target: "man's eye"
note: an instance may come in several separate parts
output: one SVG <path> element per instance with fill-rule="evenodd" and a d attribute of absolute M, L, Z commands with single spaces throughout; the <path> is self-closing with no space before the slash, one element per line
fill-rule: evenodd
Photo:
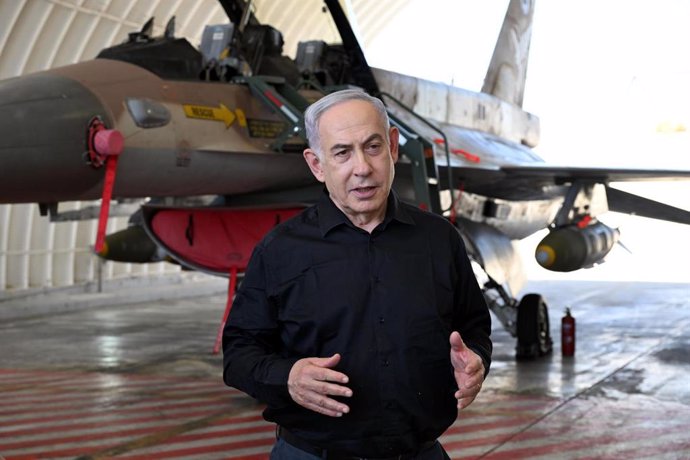
<path fill-rule="evenodd" d="M 342 151 L 338 151 L 334 152 L 333 157 L 336 161 L 341 162 L 346 162 L 349 157 L 350 152 L 347 150 L 340 150 Z"/>
<path fill-rule="evenodd" d="M 376 153 L 381 150 L 383 144 L 377 143 L 373 144 L 369 144 L 366 149 L 368 152 L 372 153 Z"/>

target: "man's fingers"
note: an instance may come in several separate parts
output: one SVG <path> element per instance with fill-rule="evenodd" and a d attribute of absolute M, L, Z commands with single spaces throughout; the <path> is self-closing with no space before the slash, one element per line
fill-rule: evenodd
<path fill-rule="evenodd" d="M 345 374 L 331 369 L 339 363 L 340 359 L 340 354 L 334 354 L 333 356 L 326 358 L 307 358 L 307 364 L 304 368 L 305 373 L 308 373 L 312 379 L 320 381 L 329 382 L 347 383 L 349 379 Z"/>
<path fill-rule="evenodd" d="M 450 350 L 451 365 L 452 363 L 459 385 L 461 380 L 476 374 L 484 375 L 484 365 L 482 360 L 479 355 L 465 345 L 460 335 L 457 331 L 453 331 L 450 336 L 451 352 Z"/>
<path fill-rule="evenodd" d="M 454 375 L 458 386 L 458 390 L 455 394 L 458 409 L 463 409 L 472 403 L 481 389 L 484 377 L 484 367 L 483 362 L 479 356 L 472 350 L 465 345 L 460 334 L 456 331 L 452 331 L 449 339 L 451 347 L 450 355 L 452 364 L 454 368 Z"/>
<path fill-rule="evenodd" d="M 352 397 L 352 390 L 342 384 L 347 383 L 349 379 L 346 375 L 330 368 L 335 366 L 340 360 L 340 355 L 336 354 L 327 358 L 305 358 L 295 362 L 288 378 L 288 390 L 293 400 L 303 407 L 328 416 L 337 417 L 349 412 L 349 406 L 329 397 L 333 396 Z"/>
<path fill-rule="evenodd" d="M 324 382 L 347 383 L 349 379 L 346 375 L 340 372 L 332 370 L 326 368 L 322 368 L 314 366 L 304 368 L 304 373 L 308 378 L 314 381 Z"/>
<path fill-rule="evenodd" d="M 476 384 L 478 385 L 468 386 L 457 390 L 454 395 L 456 399 L 460 399 L 468 397 L 474 397 L 480 392 L 481 388 L 481 384 Z"/>
<path fill-rule="evenodd" d="M 349 413 L 349 407 L 345 405 L 333 406 L 324 401 L 320 401 L 317 403 L 305 402 L 302 406 L 313 411 L 332 417 L 340 417 L 344 414 Z"/>
<path fill-rule="evenodd" d="M 350 411 L 349 406 L 325 395 L 309 390 L 296 390 L 291 392 L 294 401 L 303 407 L 331 416 L 339 416 Z"/>
<path fill-rule="evenodd" d="M 332 368 L 336 366 L 340 361 L 341 357 L 339 353 L 337 353 L 329 357 L 323 358 L 309 358 L 309 361 L 316 366 L 321 367 L 328 368 Z"/>
<path fill-rule="evenodd" d="M 466 347 L 459 332 L 455 331 L 453 331 L 450 336 L 450 339 L 449 339 L 452 350 L 458 352 L 462 351 L 467 348 Z"/>
<path fill-rule="evenodd" d="M 464 369 L 473 362 L 473 358 L 477 355 L 472 350 L 466 347 L 459 332 L 453 331 L 450 336 L 449 340 L 451 348 L 450 352 L 451 362 L 456 371 Z"/>
<path fill-rule="evenodd" d="M 464 371 L 467 375 L 472 375 L 480 373 L 480 371 L 483 376 L 483 362 L 479 359 L 471 359 L 466 365 Z"/>
<path fill-rule="evenodd" d="M 474 401 L 475 397 L 476 396 L 471 396 L 473 397 L 469 397 L 458 399 L 457 408 L 461 410 L 462 409 L 466 408 L 468 406 Z"/>
<path fill-rule="evenodd" d="M 306 371 L 301 374 L 297 375 L 291 380 L 288 381 L 288 389 L 304 394 L 311 392 L 317 395 L 329 395 L 347 397 L 352 397 L 352 390 L 344 385 L 339 384 L 339 382 L 347 382 L 347 378 L 344 374 L 336 373 L 332 375 L 316 377 Z"/>
<path fill-rule="evenodd" d="M 471 374 L 461 371 L 455 371 L 455 380 L 458 384 L 458 388 L 466 388 L 481 384 L 484 380 L 484 372 L 480 372 L 480 370 L 476 370 L 478 371 Z"/>
<path fill-rule="evenodd" d="M 340 416 L 350 411 L 349 406 L 325 395 L 311 390 L 305 390 L 303 391 L 297 391 L 293 396 L 296 402 L 304 407 L 329 416 Z M 350 389 L 344 389 L 346 390 L 351 393 Z"/>
<path fill-rule="evenodd" d="M 456 391 L 454 395 L 458 402 L 457 405 L 458 409 L 462 409 L 470 405 L 475 399 L 481 389 L 481 384 L 474 386 L 460 389 Z"/>
<path fill-rule="evenodd" d="M 352 397 L 352 390 L 346 387 L 340 385 L 322 382 L 317 382 L 307 386 L 312 386 L 311 390 L 318 394 L 348 397 Z"/>

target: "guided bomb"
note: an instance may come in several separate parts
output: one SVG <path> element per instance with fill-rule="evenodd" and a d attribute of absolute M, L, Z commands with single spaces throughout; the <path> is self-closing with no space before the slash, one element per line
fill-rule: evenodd
<path fill-rule="evenodd" d="M 542 267 L 552 271 L 567 272 L 589 267 L 601 262 L 610 251 L 618 240 L 620 235 L 619 230 L 611 228 L 600 222 L 596 222 L 583 228 L 573 225 L 564 226 L 551 231 L 538 245 L 535 252 L 535 258 Z"/>

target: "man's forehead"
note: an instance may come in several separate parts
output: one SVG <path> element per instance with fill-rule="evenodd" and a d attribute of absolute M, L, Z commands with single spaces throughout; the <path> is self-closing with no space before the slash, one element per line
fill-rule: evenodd
<path fill-rule="evenodd" d="M 325 135 L 329 137 L 349 137 L 353 134 L 357 134 L 357 137 L 368 138 L 375 135 L 385 138 L 386 133 L 385 125 L 378 111 L 373 105 L 365 101 L 355 100 L 353 101 L 345 101 L 330 108 L 324 112 L 319 123 L 319 130 L 321 135 Z M 354 107 L 355 102 L 360 107 Z"/>

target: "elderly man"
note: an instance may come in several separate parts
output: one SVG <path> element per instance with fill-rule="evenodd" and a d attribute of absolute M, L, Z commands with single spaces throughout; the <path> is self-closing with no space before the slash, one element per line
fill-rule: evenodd
<path fill-rule="evenodd" d="M 326 185 L 318 203 L 272 230 L 256 247 L 224 331 L 224 382 L 267 404 L 263 417 L 277 424 L 278 439 L 271 454 L 271 459 L 393 459 L 439 459 L 448 458 L 437 439 L 455 420 L 458 411 L 473 402 L 488 371 L 492 349 L 489 312 L 456 229 L 443 218 L 401 202 L 391 190 L 398 153 L 399 133 L 389 122 L 383 102 L 358 90 L 343 90 L 326 96 L 310 106 L 304 116 L 309 146 L 303 155 L 315 178 Z"/>

